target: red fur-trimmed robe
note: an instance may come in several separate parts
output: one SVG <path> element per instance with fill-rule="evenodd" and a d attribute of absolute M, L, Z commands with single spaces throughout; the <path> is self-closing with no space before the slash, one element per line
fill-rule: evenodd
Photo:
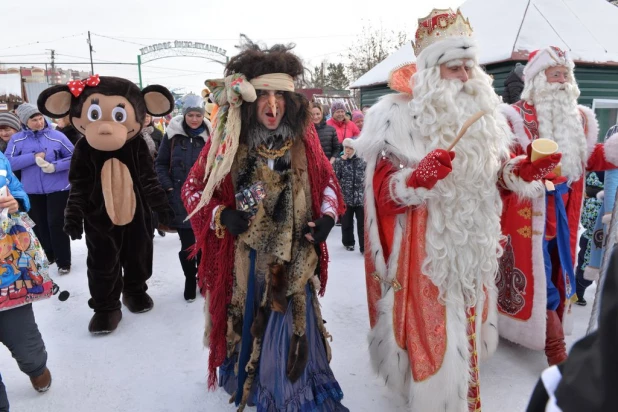
<path fill-rule="evenodd" d="M 210 389 L 216 388 L 216 369 L 224 362 L 226 355 L 227 307 L 232 298 L 235 237 L 226 232 L 222 239 L 217 238 L 211 224 L 215 207 L 222 206 L 235 208 L 235 189 L 230 174 L 216 190 L 210 202 L 190 219 L 196 240 L 194 254 L 201 252 L 201 261 L 198 270 L 198 282 L 201 292 L 206 298 L 207 329 L 205 333 L 205 344 L 210 348 L 208 385 Z M 331 165 L 323 152 L 315 128 L 312 123 L 308 128 L 303 138 L 308 167 L 312 167 L 308 174 L 311 193 L 313 219 L 321 218 L 321 207 L 324 202 L 330 202 L 339 215 L 343 214 L 345 208 L 342 195 Z M 193 166 L 183 187 L 182 197 L 185 206 L 190 215 L 198 203 L 205 185 L 205 168 L 207 156 L 211 145 L 210 141 L 203 149 L 199 158 Z M 326 287 L 329 261 L 326 242 L 319 244 L 320 252 L 318 268 L 321 286 L 319 293 L 322 297 Z M 325 198 L 324 193 L 327 188 L 331 188 L 336 195 L 336 199 Z"/>
<path fill-rule="evenodd" d="M 503 232 L 507 238 L 498 281 L 499 332 L 504 338 L 534 350 L 541 350 L 545 348 L 546 334 L 546 309 L 547 301 L 543 246 L 544 236 L 555 236 L 555 211 L 553 203 L 547 207 L 545 194 L 533 199 L 521 199 L 515 193 L 503 192 L 503 211 L 502 222 Z M 603 144 L 597 143 L 599 129 L 595 116 L 591 109 L 580 105 L 581 120 L 584 127 L 588 157 L 586 167 L 586 171 L 600 171 L 614 169 L 618 163 L 618 138 Z M 517 144 L 512 150 L 517 155 L 523 155 L 531 141 L 539 138 L 538 123 L 535 107 L 521 101 L 511 106 L 504 106 L 504 111 L 517 137 Z M 578 240 L 578 229 L 582 210 L 586 176 L 582 175 L 577 181 L 572 182 L 569 192 L 563 197 L 569 222 L 571 254 L 573 265 L 577 263 L 576 249 Z M 562 318 L 564 312 L 566 287 L 563 276 L 555 276 L 554 282 L 560 293 L 562 299 L 557 313 Z M 566 181 L 564 177 L 552 178 L 556 184 Z M 559 262 L 553 262 L 554 268 L 559 267 Z"/>

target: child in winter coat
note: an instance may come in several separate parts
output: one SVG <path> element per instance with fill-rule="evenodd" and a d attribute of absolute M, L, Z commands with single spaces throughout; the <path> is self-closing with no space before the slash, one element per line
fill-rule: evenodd
<path fill-rule="evenodd" d="M 341 186 L 346 206 L 346 211 L 341 220 L 342 234 L 342 242 L 347 251 L 353 251 L 355 247 L 354 230 L 353 225 L 355 216 L 357 223 L 357 230 L 360 252 L 364 254 L 364 184 L 366 164 L 361 158 L 356 156 L 352 143 L 352 139 L 348 138 L 343 141 L 344 154 L 334 162 L 334 170 Z"/>
<path fill-rule="evenodd" d="M 47 355 L 44 343 L 35 321 L 32 302 L 50 297 L 52 293 L 52 283 L 48 275 L 48 263 L 42 248 L 32 229 L 32 223 L 26 213 L 30 207 L 29 199 L 20 182 L 13 173 L 6 157 L 0 153 L 0 342 L 6 346 L 16 360 L 20 369 L 29 376 L 34 389 L 41 393 L 47 391 L 51 384 L 51 374 L 46 365 Z M 0 379 L 0 412 L 8 411 L 9 405 L 5 388 Z"/>

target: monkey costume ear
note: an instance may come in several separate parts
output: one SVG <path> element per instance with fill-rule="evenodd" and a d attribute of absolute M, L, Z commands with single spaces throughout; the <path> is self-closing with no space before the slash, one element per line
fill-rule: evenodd
<path fill-rule="evenodd" d="M 147 112 L 151 115 L 157 117 L 164 116 L 170 113 L 174 107 L 174 98 L 167 88 L 159 85 L 151 85 L 141 90 L 146 104 Z"/>
<path fill-rule="evenodd" d="M 61 118 L 65 116 L 69 113 L 71 105 L 72 96 L 69 90 L 69 87 L 65 85 L 56 85 L 58 86 L 53 86 L 46 89 L 40 94 L 37 100 L 37 105 L 40 112 L 45 115 L 51 118 Z"/>

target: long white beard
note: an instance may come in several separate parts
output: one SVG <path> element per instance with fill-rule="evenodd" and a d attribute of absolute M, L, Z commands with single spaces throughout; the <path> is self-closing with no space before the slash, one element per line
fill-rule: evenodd
<path fill-rule="evenodd" d="M 423 271 L 439 289 L 442 302 L 460 302 L 469 307 L 475 305 L 483 286 L 490 288 L 496 287 L 494 281 L 498 268 L 498 258 L 502 254 L 500 217 L 502 210 L 502 202 L 496 184 L 502 162 L 509 158 L 510 135 L 506 121 L 494 112 L 500 102 L 491 85 L 491 79 L 477 67 L 473 71 L 473 78 L 464 84 L 458 81 L 440 79 L 435 67 L 433 72 L 420 77 L 414 91 L 415 99 L 410 103 L 414 118 L 414 136 L 426 136 L 426 153 L 437 148 L 447 148 L 454 139 L 462 124 L 481 109 L 489 113 L 471 127 L 454 149 L 456 156 L 453 162 L 453 172 L 432 188 L 440 194 L 428 201 L 428 221 L 426 233 L 426 258 L 423 265 Z"/>
<path fill-rule="evenodd" d="M 580 113 L 576 103 L 580 92 L 574 80 L 564 84 L 556 83 L 548 83 L 544 73 L 539 73 L 531 83 L 531 99 L 536 109 L 539 126 L 539 137 L 552 140 L 556 142 L 562 155 L 562 174 L 572 181 L 579 180 L 584 172 L 584 165 L 587 160 L 587 144 Z"/>

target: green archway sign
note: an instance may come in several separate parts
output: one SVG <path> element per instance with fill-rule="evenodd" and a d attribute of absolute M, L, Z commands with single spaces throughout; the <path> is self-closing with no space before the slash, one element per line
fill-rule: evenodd
<path fill-rule="evenodd" d="M 144 47 L 140 49 L 140 53 L 137 57 L 140 88 L 142 88 L 142 82 L 141 65 L 153 61 L 166 58 L 183 57 L 195 57 L 202 58 L 225 65 L 229 59 L 226 55 L 226 50 L 213 45 L 199 42 L 185 41 L 179 41 L 174 41 L 159 43 Z M 219 56 L 224 57 L 224 60 L 219 58 Z"/>

